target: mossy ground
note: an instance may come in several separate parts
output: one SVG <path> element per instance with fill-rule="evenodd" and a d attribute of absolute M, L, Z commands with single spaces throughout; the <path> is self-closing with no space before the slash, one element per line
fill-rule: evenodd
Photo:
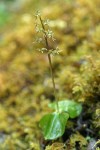
<path fill-rule="evenodd" d="M 40 118 L 50 110 L 47 106 L 49 102 L 54 101 L 54 96 L 53 94 L 48 62 L 46 55 L 37 52 L 35 47 L 32 43 L 34 40 L 34 36 L 37 36 L 35 32 L 34 25 L 33 7 L 38 8 L 38 3 L 31 1 L 17 14 L 12 17 L 12 22 L 3 28 L 2 28 L 0 48 L 0 150 L 39 150 L 43 149 L 48 150 L 86 150 L 92 147 L 100 137 L 100 67 L 100 10 L 100 0 L 94 0 L 58 1 L 55 0 L 50 2 L 46 1 L 42 8 L 43 17 L 51 19 L 50 26 L 55 33 L 56 43 L 62 51 L 60 55 L 53 57 L 53 68 L 55 76 L 58 95 L 60 100 L 67 98 L 79 101 L 83 104 L 83 112 L 77 119 L 69 120 L 66 126 L 66 130 L 62 138 L 55 141 L 45 141 L 41 133 L 41 131 L 38 125 Z"/>

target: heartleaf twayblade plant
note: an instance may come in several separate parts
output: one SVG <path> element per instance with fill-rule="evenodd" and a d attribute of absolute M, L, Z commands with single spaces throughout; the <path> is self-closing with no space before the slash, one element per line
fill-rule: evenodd
<path fill-rule="evenodd" d="M 54 94 L 55 98 L 55 102 L 50 104 L 49 105 L 50 108 L 54 109 L 54 112 L 44 115 L 41 119 L 39 123 L 39 124 L 41 128 L 45 139 L 52 140 L 56 139 L 64 134 L 66 125 L 69 118 L 74 118 L 81 114 L 82 108 L 81 104 L 77 103 L 74 101 L 68 100 L 58 101 L 55 84 L 54 76 L 52 64 L 51 55 L 59 54 L 60 51 L 58 47 L 54 48 L 51 48 L 50 42 L 52 41 L 53 42 L 55 41 L 52 30 L 50 30 L 49 25 L 49 20 L 43 20 L 39 11 L 37 11 L 35 15 L 36 19 L 36 22 L 35 26 L 36 32 L 40 34 L 41 36 L 37 38 L 35 42 L 40 43 L 42 43 L 41 42 L 45 44 L 45 46 L 39 49 L 38 50 L 43 53 L 46 53 L 47 55 L 50 68 L 51 75 L 53 87 Z"/>

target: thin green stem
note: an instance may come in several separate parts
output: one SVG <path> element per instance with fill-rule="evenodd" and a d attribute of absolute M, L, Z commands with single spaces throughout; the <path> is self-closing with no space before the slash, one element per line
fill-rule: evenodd
<path fill-rule="evenodd" d="M 52 55 L 48 54 L 48 58 L 50 69 L 52 81 L 54 93 L 56 103 L 57 109 L 58 113 L 59 111 L 59 109 L 57 97 L 55 83 L 54 76 L 52 64 L 51 56 Z M 43 23 L 43 21 L 40 15 L 39 17 L 43 30 L 43 32 L 45 40 L 46 47 L 49 52 L 50 49 L 48 41 L 48 38 L 46 32 L 45 27 Z"/>
<path fill-rule="evenodd" d="M 57 106 L 57 111 L 59 112 L 58 100 L 57 99 L 56 90 L 54 77 L 52 65 L 51 56 L 52 55 L 48 54 L 48 58 L 50 67 L 51 74 L 53 86 L 55 98 Z"/>

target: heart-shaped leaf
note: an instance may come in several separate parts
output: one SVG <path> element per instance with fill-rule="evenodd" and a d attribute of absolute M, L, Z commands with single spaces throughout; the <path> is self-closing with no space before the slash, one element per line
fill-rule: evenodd
<path fill-rule="evenodd" d="M 59 101 L 58 104 L 59 108 L 59 112 L 68 112 L 70 118 L 74 118 L 80 115 L 80 114 L 82 110 L 82 105 L 81 104 L 71 100 L 62 100 L 64 101 Z M 57 107 L 55 102 L 50 104 L 49 103 L 49 107 L 55 109 L 56 111 Z"/>
<path fill-rule="evenodd" d="M 44 137 L 47 141 L 48 138 L 50 140 L 57 139 L 57 138 L 62 136 L 65 130 L 65 128 L 67 121 L 69 117 L 70 116 L 66 113 L 59 113 L 55 112 L 55 113 L 46 114 L 45 117 L 44 115 L 40 121 L 40 124 L 39 124 L 42 129 Z"/>

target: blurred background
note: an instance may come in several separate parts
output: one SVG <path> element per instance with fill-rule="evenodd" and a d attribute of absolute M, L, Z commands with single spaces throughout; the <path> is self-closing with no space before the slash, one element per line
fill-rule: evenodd
<path fill-rule="evenodd" d="M 40 10 L 42 15 L 42 19 L 50 19 L 50 28 L 53 30 L 56 41 L 56 45 L 62 50 L 60 55 L 52 57 L 53 63 L 53 69 L 55 77 L 56 84 L 56 88 L 58 93 L 59 99 L 67 98 L 72 99 L 86 103 L 86 108 L 90 107 L 91 113 L 89 113 L 95 117 L 90 116 L 94 124 L 93 128 L 95 133 L 99 133 L 98 129 L 100 126 L 100 119 L 96 117 L 97 110 L 99 109 L 100 103 L 99 104 L 100 96 L 100 87 L 99 83 L 100 79 L 100 52 L 99 54 L 100 46 L 100 0 L 0 0 L 0 150 L 31 150 L 32 148 L 35 150 L 40 150 L 40 147 L 43 147 L 43 141 L 40 130 L 38 126 L 38 123 L 42 115 L 49 111 L 47 105 L 50 101 L 54 101 L 54 97 L 52 89 L 52 84 L 50 76 L 49 69 L 48 61 L 46 55 L 36 51 L 36 48 L 42 45 L 34 45 L 33 43 L 35 39 L 38 35 L 35 31 L 35 23 L 34 14 L 36 10 Z M 81 133 L 81 136 L 85 142 L 81 141 L 81 149 L 84 147 L 82 144 L 83 143 L 87 144 L 85 137 Z M 92 105 L 88 107 L 88 100 L 91 100 Z M 83 67 L 84 65 L 87 65 L 84 70 Z M 98 135 L 94 135 L 94 137 L 98 138 Z M 81 138 L 78 136 L 79 140 Z"/>

